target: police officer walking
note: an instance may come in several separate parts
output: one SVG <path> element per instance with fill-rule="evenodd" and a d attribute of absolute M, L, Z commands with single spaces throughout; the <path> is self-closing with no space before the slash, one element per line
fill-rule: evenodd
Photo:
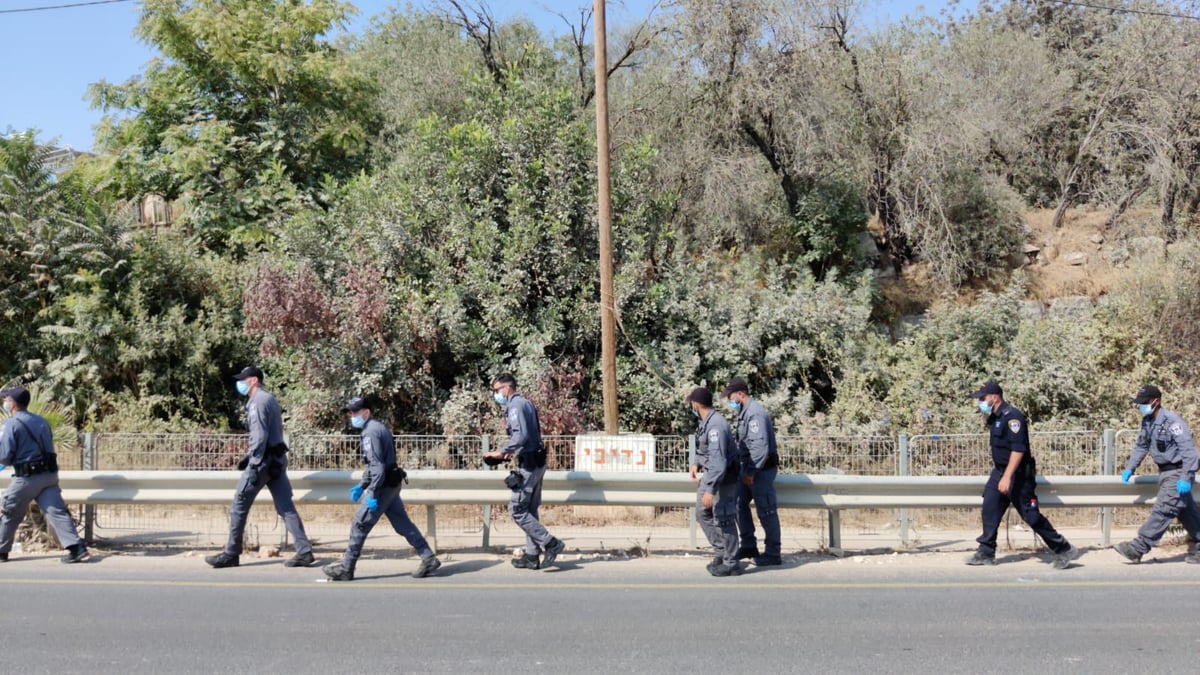
<path fill-rule="evenodd" d="M 361 447 L 363 459 L 366 466 L 361 483 L 349 489 L 351 500 L 356 503 L 365 495 L 367 500 L 358 508 L 351 526 L 347 548 L 340 563 L 330 563 L 322 569 L 332 581 L 353 581 L 356 564 L 367 536 L 382 516 L 386 515 L 396 533 L 402 535 L 421 557 L 422 562 L 412 576 L 418 578 L 428 577 L 442 565 L 421 533 L 409 517 L 400 496 L 401 486 L 407 475 L 397 463 L 394 436 L 387 426 L 373 417 L 370 406 L 364 398 L 357 397 L 350 400 L 343 411 L 350 414 L 351 426 L 361 431 Z"/>
<path fill-rule="evenodd" d="M 983 532 L 977 540 L 979 547 L 976 553 L 967 561 L 967 565 L 995 565 L 996 544 L 1000 522 L 1010 504 L 1037 535 L 1041 537 L 1054 554 L 1052 564 L 1056 569 L 1066 569 L 1081 552 L 1055 530 L 1048 519 L 1039 511 L 1036 493 L 1036 464 L 1029 447 L 1028 423 L 1024 414 L 1004 400 L 1000 385 L 993 380 L 988 380 L 970 396 L 978 401 L 978 408 L 986 416 L 986 423 L 990 430 L 990 445 L 994 468 L 985 486 L 982 513 Z"/>
<path fill-rule="evenodd" d="M 515 457 L 518 468 L 506 483 L 512 491 L 510 499 L 510 511 L 515 522 L 526 534 L 524 554 L 510 561 L 515 568 L 535 570 L 551 565 L 566 548 L 565 543 L 551 535 L 537 518 L 542 496 L 542 485 L 546 468 L 546 452 L 544 448 L 536 409 L 530 401 L 517 392 L 517 381 L 511 373 L 502 373 L 495 378 L 492 384 L 493 396 L 496 403 L 505 406 L 506 432 L 510 437 L 502 449 L 486 454 L 491 458 L 506 461 Z"/>
<path fill-rule="evenodd" d="M 775 434 L 771 417 L 758 401 L 750 397 L 746 381 L 740 377 L 733 377 L 722 393 L 737 416 L 737 449 L 741 468 L 740 481 L 737 487 L 737 523 L 740 536 L 740 547 L 737 554 L 738 559 L 752 559 L 756 566 L 781 565 L 781 532 L 774 484 L 779 464 Z M 764 532 L 764 553 L 760 554 L 757 547 L 755 527 L 750 508 L 752 500 Z"/>
<path fill-rule="evenodd" d="M 1113 548 L 1128 560 L 1136 564 L 1158 542 L 1176 517 L 1190 536 L 1191 547 L 1185 559 L 1187 563 L 1200 564 L 1200 512 L 1192 494 L 1195 475 L 1200 466 L 1200 459 L 1189 427 L 1177 413 L 1161 407 L 1161 392 L 1156 386 L 1147 385 L 1140 388 L 1132 401 L 1142 416 L 1141 427 L 1131 455 L 1121 476 L 1124 483 L 1129 484 L 1133 473 L 1148 454 L 1159 467 L 1159 487 L 1151 513 L 1133 540 L 1116 544 Z"/>
<path fill-rule="evenodd" d="M 27 512 L 31 501 L 36 501 L 47 521 L 55 531 L 58 541 L 66 547 L 66 553 L 60 560 L 64 563 L 75 563 L 85 560 L 89 555 L 63 500 L 59 482 L 57 459 L 50 427 L 45 419 L 27 410 L 31 397 L 29 392 L 25 387 L 17 386 L 0 391 L 4 411 L 9 415 L 0 428 L 0 469 L 5 465 L 13 465 L 14 477 L 0 499 L 0 562 L 8 562 L 16 531 Z"/>
<path fill-rule="evenodd" d="M 706 388 L 697 386 L 685 399 L 698 421 L 697 431 L 696 463 L 690 467 L 690 478 L 698 483 L 696 508 L 697 520 L 714 551 L 714 559 L 706 568 L 711 575 L 721 577 L 741 575 L 743 571 L 738 561 L 737 496 L 739 469 L 733 435 L 724 417 L 713 409 L 712 393 Z"/>
<path fill-rule="evenodd" d="M 237 486 L 230 511 L 230 536 L 222 553 L 205 557 L 205 561 L 214 568 L 237 567 L 243 547 L 243 536 L 250 509 L 258 493 L 265 487 L 269 489 L 277 511 L 295 542 L 295 555 L 283 564 L 288 567 L 309 566 L 315 562 L 311 546 L 293 501 L 292 488 L 286 472 L 288 449 L 283 439 L 282 412 L 276 397 L 263 388 L 264 375 L 260 369 L 252 365 L 245 368 L 235 376 L 237 391 L 247 397 L 246 410 L 249 435 L 249 450 L 237 465 L 243 474 Z"/>

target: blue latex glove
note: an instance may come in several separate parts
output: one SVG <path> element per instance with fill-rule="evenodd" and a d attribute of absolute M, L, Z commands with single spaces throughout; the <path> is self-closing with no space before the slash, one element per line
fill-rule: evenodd
<path fill-rule="evenodd" d="M 371 497 L 367 499 L 366 504 L 368 511 L 373 512 L 378 511 L 379 506 L 378 501 L 375 497 Z"/>
<path fill-rule="evenodd" d="M 3 471 L 6 467 L 6 465 L 2 464 L 0 464 L 0 471 Z"/>
<path fill-rule="evenodd" d="M 364 492 L 364 488 L 361 484 L 353 486 L 350 490 L 350 497 L 353 502 L 357 503 L 361 498 Z"/>
<path fill-rule="evenodd" d="M 1132 470 L 1126 469 L 1121 473 L 1121 478 L 1124 483 L 1129 484 L 1132 474 Z"/>
<path fill-rule="evenodd" d="M 1190 493 L 1192 489 L 1192 482 L 1182 479 L 1177 481 L 1176 487 L 1179 494 L 1184 495 Z"/>

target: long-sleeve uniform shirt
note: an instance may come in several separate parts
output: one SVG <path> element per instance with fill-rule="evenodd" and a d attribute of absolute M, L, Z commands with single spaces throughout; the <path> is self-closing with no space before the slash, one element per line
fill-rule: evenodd
<path fill-rule="evenodd" d="M 371 418 L 367 422 L 361 433 L 361 449 L 363 460 L 366 465 L 362 480 L 362 485 L 368 495 L 377 495 L 383 487 L 388 468 L 397 464 L 394 436 L 384 423 Z"/>
<path fill-rule="evenodd" d="M 7 419 L 0 428 L 0 463 L 8 466 L 42 461 L 54 455 L 53 435 L 48 423 L 42 417 L 21 409 Z"/>
<path fill-rule="evenodd" d="M 727 471 L 737 473 L 735 446 L 732 432 L 727 422 L 721 414 L 713 410 L 698 424 L 697 435 L 696 464 L 704 471 L 700 482 L 706 492 L 716 495 L 723 483 L 729 482 L 726 478 Z"/>
<path fill-rule="evenodd" d="M 771 417 L 757 400 L 750 399 L 740 412 L 737 419 L 738 425 L 738 452 L 743 475 L 751 476 L 768 466 L 768 462 L 778 463 L 776 439 Z"/>
<path fill-rule="evenodd" d="M 248 454 L 250 467 L 262 466 L 268 455 L 268 449 L 282 444 L 284 440 L 282 422 L 282 411 L 277 399 L 273 394 L 259 388 L 249 396 L 246 405 L 246 416 L 249 433 L 249 447 Z"/>
<path fill-rule="evenodd" d="M 1147 454 L 1160 466 L 1178 465 L 1182 472 L 1182 478 L 1194 483 L 1196 473 L 1200 467 L 1200 458 L 1189 427 L 1178 414 L 1172 411 L 1160 408 L 1157 415 L 1144 417 L 1133 450 L 1125 468 L 1131 471 L 1136 470 Z"/>
<path fill-rule="evenodd" d="M 542 438 L 537 413 L 532 403 L 519 394 L 514 394 L 507 403 L 505 413 L 506 433 L 510 436 L 501 450 L 504 454 L 517 456 L 519 466 L 523 466 L 534 461 L 542 447 Z"/>

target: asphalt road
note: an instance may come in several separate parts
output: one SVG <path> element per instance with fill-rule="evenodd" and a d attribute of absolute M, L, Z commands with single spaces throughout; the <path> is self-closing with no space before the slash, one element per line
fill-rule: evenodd
<path fill-rule="evenodd" d="M 533 572 L 512 569 L 500 555 L 449 555 L 437 578 L 411 579 L 416 561 L 396 558 L 363 560 L 354 583 L 325 583 L 319 569 L 286 569 L 275 560 L 247 560 L 237 569 L 211 570 L 194 556 L 99 556 L 91 563 L 65 567 L 52 557 L 24 556 L 0 567 L 5 672 L 251 672 L 262 673 L 521 672 L 593 673 L 606 672 L 1054 672 L 1058 673 L 1195 672 L 1200 636 L 1195 608 L 1200 586 L 1200 568 L 1166 556 L 1159 564 L 1123 565 L 1111 551 L 1092 551 L 1070 570 L 1056 571 L 1033 554 L 1015 554 L 990 569 L 961 566 L 962 554 L 883 555 L 836 560 L 790 558 L 787 565 L 726 580 L 708 577 L 702 556 L 616 560 L 570 556 L 560 568 Z"/>

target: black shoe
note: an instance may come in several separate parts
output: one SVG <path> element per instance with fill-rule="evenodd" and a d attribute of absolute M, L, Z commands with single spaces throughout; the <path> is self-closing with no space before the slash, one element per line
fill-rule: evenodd
<path fill-rule="evenodd" d="M 284 562 L 284 567 L 309 567 L 315 563 L 315 559 L 311 551 L 301 554 L 297 554 Z"/>
<path fill-rule="evenodd" d="M 1188 554 L 1185 558 L 1185 563 L 1194 564 L 1200 564 L 1200 551 L 1193 551 Z M 0 562 L 7 559 L 6 553 L 4 557 Z"/>
<path fill-rule="evenodd" d="M 322 570 L 331 581 L 350 581 L 354 579 L 354 572 L 343 567 L 341 563 L 331 563 L 324 566 Z"/>
<path fill-rule="evenodd" d="M 440 560 L 436 557 L 431 557 L 422 560 L 422 562 L 418 569 L 411 575 L 415 578 L 423 578 L 432 575 L 441 565 Z"/>
<path fill-rule="evenodd" d="M 541 567 L 546 567 L 553 564 L 558 555 L 562 553 L 566 547 L 564 542 L 554 537 L 546 546 L 543 558 L 541 562 Z"/>
<path fill-rule="evenodd" d="M 993 566 L 997 564 L 994 556 L 989 556 L 976 552 L 973 556 L 966 561 L 966 565 L 977 566 Z"/>
<path fill-rule="evenodd" d="M 524 554 L 523 556 L 511 559 L 512 566 L 519 569 L 529 569 L 536 570 L 540 568 L 538 555 L 534 554 Z"/>
<path fill-rule="evenodd" d="M 737 564 L 729 565 L 722 563 L 718 564 L 714 564 L 709 568 L 709 572 L 712 576 L 719 577 L 737 576 L 741 575 L 743 571 L 740 565 Z"/>
<path fill-rule="evenodd" d="M 1120 542 L 1113 547 L 1118 553 L 1131 563 L 1140 563 L 1143 555 L 1138 553 L 1132 548 L 1131 542 Z"/>
<path fill-rule="evenodd" d="M 5 552 L 4 553 L 0 553 L 0 563 L 8 562 L 9 560 L 9 553 Z"/>
<path fill-rule="evenodd" d="M 89 558 L 89 552 L 84 544 L 80 543 L 67 548 L 66 554 L 61 558 L 61 562 L 65 564 L 77 563 Z"/>
<path fill-rule="evenodd" d="M 229 554 L 222 552 L 222 553 L 205 557 L 205 562 L 214 568 L 238 567 L 239 563 L 239 556 Z"/>
<path fill-rule="evenodd" d="M 737 557 L 738 560 L 749 559 L 753 559 L 760 556 L 760 553 L 756 547 L 743 547 L 738 550 Z"/>
<path fill-rule="evenodd" d="M 1052 566 L 1057 569 L 1066 569 L 1070 567 L 1073 561 L 1079 558 L 1082 553 L 1078 548 L 1070 544 L 1068 550 L 1055 554 L 1052 562 Z"/>
<path fill-rule="evenodd" d="M 782 561 L 781 556 L 777 555 L 765 554 L 753 558 L 754 564 L 759 567 L 770 566 L 778 566 L 782 565 Z"/>

